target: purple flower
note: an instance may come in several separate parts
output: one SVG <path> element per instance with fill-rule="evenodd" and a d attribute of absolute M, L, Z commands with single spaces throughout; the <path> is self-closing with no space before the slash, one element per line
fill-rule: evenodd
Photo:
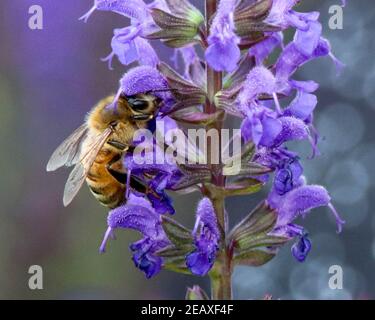
<path fill-rule="evenodd" d="M 280 145 L 285 142 L 295 140 L 304 140 L 309 137 L 309 133 L 308 128 L 304 122 L 298 118 L 292 117 L 283 116 L 278 118 L 281 123 L 282 128 L 280 132 L 272 143 L 272 146 L 276 146 Z"/>
<path fill-rule="evenodd" d="M 345 223 L 341 218 L 331 203 L 331 199 L 327 191 L 324 187 L 315 185 L 305 185 L 303 176 L 300 180 L 299 186 L 282 195 L 278 194 L 275 185 L 268 198 L 270 206 L 277 210 L 278 217 L 276 225 L 271 234 L 284 237 L 291 239 L 297 237 L 298 241 L 292 246 L 292 254 L 298 261 L 303 262 L 305 259 L 311 248 L 311 243 L 308 239 L 303 227 L 294 224 L 293 221 L 301 215 L 304 217 L 313 209 L 327 205 L 334 215 L 336 221 L 338 232 L 341 232 L 343 223 Z"/>
<path fill-rule="evenodd" d="M 264 147 L 258 148 L 258 150 L 254 156 L 253 160 L 258 163 L 275 171 L 273 185 L 272 196 L 283 195 L 301 184 L 301 179 L 303 172 L 303 168 L 300 162 L 297 154 L 288 150 L 284 147 L 281 146 L 276 148 L 270 148 Z M 259 178 L 266 183 L 269 179 L 270 175 L 267 174 L 257 178 Z M 272 205 L 271 196 L 268 198 Z"/>
<path fill-rule="evenodd" d="M 157 193 L 148 193 L 147 196 L 156 212 L 159 214 L 174 214 L 175 210 L 173 206 L 173 202 L 171 197 L 163 190 L 164 191 L 160 191 Z"/>
<path fill-rule="evenodd" d="M 137 26 L 132 26 L 126 27 L 122 29 L 114 29 L 114 36 L 111 43 L 112 51 L 106 58 L 102 59 L 102 61 L 108 61 L 109 68 L 112 70 L 112 58 L 116 55 L 120 62 L 125 66 L 130 64 L 136 61 L 138 61 L 140 65 L 145 65 L 150 66 L 155 68 L 159 62 L 157 54 L 148 41 L 144 39 L 139 36 L 141 31 L 139 25 Z"/>
<path fill-rule="evenodd" d="M 161 100 L 160 106 L 158 111 L 162 112 L 163 108 L 168 110 L 174 102 L 174 100 L 167 82 L 158 70 L 150 66 L 140 66 L 131 69 L 123 75 L 119 82 L 119 88 L 112 103 L 107 108 L 117 108 L 117 102 L 121 95 L 130 96 L 141 94 L 152 94 Z"/>
<path fill-rule="evenodd" d="M 266 94 L 271 95 L 279 90 L 279 85 L 275 77 L 272 72 L 263 66 L 255 67 L 249 72 L 240 92 L 238 95 L 237 102 L 242 113 L 245 115 L 247 114 L 249 109 L 255 104 L 258 98 L 262 94 Z"/>
<path fill-rule="evenodd" d="M 242 134 L 245 142 L 252 140 L 258 146 L 260 145 L 270 147 L 274 147 L 291 140 L 301 140 L 309 138 L 308 128 L 303 121 L 295 117 L 293 113 L 284 115 L 277 97 L 277 92 L 282 92 L 284 84 L 276 78 L 271 71 L 261 66 L 257 66 L 250 71 L 237 98 L 238 107 L 246 117 L 241 126 Z M 273 97 L 275 105 L 275 111 L 272 110 L 258 100 L 262 94 L 267 94 Z"/>
<path fill-rule="evenodd" d="M 292 25 L 298 25 L 297 21 L 299 20 L 295 13 L 292 9 L 300 0 L 273 0 L 272 8 L 268 16 L 265 21 L 267 23 L 271 25 L 278 26 L 285 29 Z"/>
<path fill-rule="evenodd" d="M 195 46 L 187 46 L 189 47 L 176 48 L 174 54 L 171 59 L 174 63 L 175 69 L 177 69 L 179 64 L 179 56 L 181 56 L 181 61 L 182 59 L 184 69 L 184 73 L 183 74 L 186 79 L 191 80 L 190 75 L 190 68 L 196 63 L 200 63 L 199 58 L 194 47 Z"/>
<path fill-rule="evenodd" d="M 330 204 L 331 199 L 327 191 L 324 187 L 320 186 L 313 185 L 307 186 L 308 185 L 303 185 L 289 192 L 281 201 L 278 207 L 279 215 L 278 224 L 283 224 L 288 223 L 296 219 L 300 215 L 304 216 L 311 210 L 318 207 L 324 206 L 328 206 L 332 209 L 332 207 Z M 343 222 L 334 210 L 332 210 L 333 212 L 335 216 L 338 229 L 339 233 L 341 231 Z"/>
<path fill-rule="evenodd" d="M 154 252 L 164 247 L 165 244 L 161 245 L 150 238 L 145 238 L 141 240 L 131 244 L 129 247 L 133 253 L 133 257 L 132 259 L 136 267 L 145 273 L 146 278 L 150 278 L 159 273 L 161 269 L 162 265 L 162 258 L 155 255 Z"/>
<path fill-rule="evenodd" d="M 129 18 L 134 19 L 141 21 L 149 17 L 149 15 L 146 4 L 141 0 L 95 0 L 92 8 L 84 15 L 79 19 L 86 22 L 95 10 L 104 11 L 111 11 L 125 16 Z"/>
<path fill-rule="evenodd" d="M 92 13 L 96 10 L 115 12 L 130 18 L 131 22 L 130 26 L 120 29 L 115 29 L 111 43 L 112 51 L 103 61 L 108 61 L 109 67 L 112 70 L 112 58 L 116 55 L 121 63 L 125 66 L 135 61 L 142 65 L 147 65 L 155 67 L 159 61 L 156 53 L 152 47 L 146 39 L 141 38 L 153 32 L 156 28 L 155 24 L 150 14 L 148 6 L 141 0 L 96 0 L 93 7 L 83 16 L 80 19 L 86 22 Z M 152 7 L 156 7 L 156 3 L 152 3 Z"/>
<path fill-rule="evenodd" d="M 188 47 L 184 47 L 176 49 L 175 50 L 174 54 L 171 59 L 174 64 L 175 69 L 178 69 L 179 63 L 179 58 L 180 56 L 183 63 L 184 72 L 183 77 L 188 80 L 189 80 L 196 85 L 201 88 L 206 88 L 206 75 L 205 68 L 202 61 L 199 57 L 193 45 Z"/>
<path fill-rule="evenodd" d="M 209 46 L 206 50 L 205 56 L 207 61 L 212 68 L 217 71 L 225 71 L 229 72 L 233 71 L 236 67 L 241 55 L 238 45 L 241 39 L 235 34 L 234 13 L 236 2 L 235 0 L 221 0 L 219 4 L 217 12 L 211 26 L 208 41 Z"/>
<path fill-rule="evenodd" d="M 291 239 L 295 238 L 299 239 L 292 249 L 292 252 L 298 261 L 303 261 L 311 248 L 311 244 L 303 227 L 293 223 L 300 216 L 304 217 L 313 209 L 327 205 L 334 215 L 336 221 L 338 232 L 341 232 L 344 222 L 340 217 L 331 203 L 331 199 L 327 191 L 324 187 L 315 185 L 306 185 L 305 179 L 303 175 L 303 168 L 296 153 L 287 150 L 283 147 L 279 147 L 270 149 L 263 147 L 258 150 L 254 157 L 254 161 L 275 170 L 272 187 L 268 197 L 268 202 L 271 207 L 277 211 L 278 218 L 275 226 L 271 234 L 284 237 Z M 267 181 L 269 176 L 265 176 L 263 180 Z"/>
<path fill-rule="evenodd" d="M 278 218 L 276 226 L 276 229 L 288 229 L 288 225 L 292 223 L 299 215 L 305 216 L 313 209 L 327 205 L 334 215 L 336 221 L 338 233 L 342 231 L 342 226 L 345 222 L 341 219 L 331 203 L 331 199 L 327 191 L 324 187 L 315 185 L 304 185 L 304 179 L 301 179 L 300 185 L 282 196 L 277 194 L 273 189 L 268 198 L 270 205 L 278 210 Z"/>
<path fill-rule="evenodd" d="M 293 116 L 304 121 L 309 121 L 314 110 L 317 104 L 317 98 L 315 95 L 302 90 L 298 90 L 295 98 L 288 107 L 284 110 L 283 114 L 287 116 Z"/>
<path fill-rule="evenodd" d="M 292 254 L 296 259 L 296 260 L 300 262 L 304 262 L 307 256 L 311 249 L 311 242 L 308 237 L 308 234 L 302 234 L 304 235 L 300 236 L 296 243 L 292 246 L 291 250 Z"/>
<path fill-rule="evenodd" d="M 321 37 L 322 31 L 322 26 L 317 20 L 318 16 L 314 16 L 312 20 L 310 20 L 311 16 L 307 14 L 305 15 L 306 27 L 304 30 L 297 29 L 294 38 L 294 42 L 297 48 L 300 52 L 306 56 L 311 56 L 314 52 L 318 45 Z"/>
<path fill-rule="evenodd" d="M 275 93 L 281 90 L 280 84 L 270 70 L 262 66 L 256 66 L 249 72 L 236 101 L 237 107 L 244 116 L 245 118 L 241 125 L 242 135 L 245 141 L 246 142 L 251 140 L 257 145 L 265 145 L 270 146 L 274 144 L 275 139 L 279 136 L 283 129 L 282 122 L 278 119 L 278 114 L 281 112 L 279 103 Z M 263 94 L 267 94 L 274 97 L 276 113 L 258 101 L 258 99 Z"/>
<path fill-rule="evenodd" d="M 290 79 L 296 70 L 305 63 L 318 57 L 328 55 L 333 59 L 339 69 L 342 65 L 332 54 L 328 41 L 321 37 L 322 30 L 321 25 L 317 20 L 319 16 L 317 12 L 307 13 L 298 13 L 291 10 L 296 1 L 275 1 L 273 5 L 275 10 L 273 18 L 271 13 L 269 19 L 279 19 L 289 17 L 286 21 L 290 21 L 290 17 L 298 18 L 299 23 L 294 19 L 294 26 L 298 29 L 292 42 L 284 48 L 272 70 L 261 65 L 264 59 L 278 43 L 280 39 L 270 37 L 254 47 L 250 53 L 256 57 L 258 65 L 250 71 L 238 95 L 236 102 L 237 108 L 245 117 L 241 127 L 245 142 L 251 140 L 258 146 L 276 147 L 287 141 L 308 139 L 313 146 L 313 157 L 317 152 L 317 146 L 318 135 L 312 123 L 313 112 L 317 104 L 316 96 L 312 94 L 318 86 L 314 81 L 297 81 Z M 289 106 L 283 109 L 279 101 L 279 95 L 290 95 L 292 90 L 296 90 L 296 97 Z M 269 108 L 269 104 L 260 101 L 266 95 L 273 97 L 275 107 L 274 112 Z M 274 15 L 277 10 L 278 14 Z"/>
<path fill-rule="evenodd" d="M 321 38 L 319 44 L 319 45 L 316 50 L 315 53 L 317 56 L 329 56 L 335 65 L 336 66 L 337 74 L 339 75 L 344 68 L 345 66 L 345 64 L 338 59 L 332 52 L 331 46 L 328 40 L 324 38 Z"/>
<path fill-rule="evenodd" d="M 182 174 L 176 164 L 167 160 L 167 156 L 152 135 L 150 141 L 147 141 L 148 137 L 144 136 L 146 140 L 143 139 L 141 134 L 140 141 L 134 141 L 135 148 L 133 153 L 128 153 L 124 159 L 124 165 L 128 172 L 129 177 L 131 176 L 135 177 L 145 185 L 147 189 L 146 194 L 156 212 L 160 214 L 174 214 L 175 212 L 172 200 L 166 192 L 167 190 L 171 190 L 181 178 Z M 172 128 L 176 125 L 175 121 L 167 117 L 157 118 L 158 125 L 163 124 L 165 129 Z"/>
<path fill-rule="evenodd" d="M 137 163 L 131 152 L 124 158 L 124 164 L 127 169 L 129 177 L 131 176 L 135 177 L 144 184 L 147 189 L 146 195 L 156 213 L 161 214 L 174 214 L 175 211 L 172 200 L 166 191 L 177 182 L 180 176 L 180 172 L 176 167 L 166 164 L 156 164 L 154 161 L 146 163 Z M 149 152 L 152 157 L 154 152 Z M 128 191 L 131 186 L 127 186 Z"/>
<path fill-rule="evenodd" d="M 283 34 L 280 32 L 276 32 L 274 33 L 270 33 L 266 38 L 249 49 L 249 53 L 250 55 L 255 57 L 257 66 L 258 65 L 262 65 L 265 59 L 272 53 L 275 48 L 282 45 L 283 39 Z"/>
<path fill-rule="evenodd" d="M 244 119 L 241 125 L 241 133 L 243 138 L 245 142 L 252 141 L 258 146 L 261 145 L 265 146 L 268 145 L 270 146 L 274 144 L 275 139 L 279 136 L 282 130 L 282 124 L 274 115 L 271 111 L 263 107 L 253 107 L 251 112 L 248 112 L 248 116 Z"/>
<path fill-rule="evenodd" d="M 294 40 L 287 45 L 280 55 L 274 69 L 276 78 L 286 81 L 297 71 L 297 69 L 306 63 L 314 59 L 325 56 L 330 56 L 333 60 L 338 70 L 339 70 L 344 66 L 331 52 L 331 48 L 328 41 L 320 37 L 320 31 L 319 34 L 319 40 L 320 41 L 316 42 L 317 35 L 310 35 L 309 38 L 314 38 L 314 42 L 315 46 L 309 46 L 309 50 L 303 49 L 304 45 L 303 42 L 304 37 L 300 36 L 300 39 L 296 39 L 298 34 L 304 33 L 304 31 L 298 31 Z M 304 42 L 309 43 L 310 40 L 305 40 Z"/>
<path fill-rule="evenodd" d="M 274 186 L 275 192 L 279 195 L 283 195 L 293 189 L 298 185 L 303 172 L 303 169 L 297 157 L 293 157 L 289 158 L 286 157 L 278 163 L 278 167 L 275 173 L 274 183 L 273 188 Z"/>
<path fill-rule="evenodd" d="M 196 216 L 196 221 L 193 233 L 195 241 L 195 250 L 186 256 L 186 264 L 193 274 L 203 276 L 207 274 L 212 267 L 215 261 L 217 251 L 219 247 L 220 234 L 214 209 L 211 201 L 207 198 L 203 198 L 198 204 Z"/>
<path fill-rule="evenodd" d="M 136 95 L 136 94 L 149 92 L 162 99 L 165 101 L 172 100 L 172 95 L 169 90 L 168 83 L 158 70 L 149 66 L 141 66 L 133 68 L 123 75 L 120 81 L 120 89 L 122 93 L 128 96 Z"/>
<path fill-rule="evenodd" d="M 110 211 L 107 219 L 108 227 L 102 243 L 100 247 L 100 252 L 105 252 L 106 244 L 109 238 L 113 236 L 114 230 L 118 228 L 126 228 L 133 229 L 142 233 L 143 239 L 130 245 L 130 248 L 133 253 L 133 260 L 136 266 L 145 273 L 148 279 L 158 273 L 161 269 L 162 263 L 162 259 L 154 253 L 170 244 L 168 239 L 163 230 L 160 217 L 145 198 L 130 194 L 126 204 Z"/>

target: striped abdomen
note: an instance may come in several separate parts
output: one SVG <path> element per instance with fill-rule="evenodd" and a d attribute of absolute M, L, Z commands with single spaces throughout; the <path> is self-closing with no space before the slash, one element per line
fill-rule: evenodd
<path fill-rule="evenodd" d="M 120 163 L 122 152 L 117 152 L 112 148 L 103 147 L 97 156 L 87 175 L 86 181 L 92 193 L 100 203 L 112 209 L 120 205 L 125 199 L 125 191 L 126 187 L 125 184 L 119 182 L 110 172 L 108 168 L 111 165 L 116 162 Z"/>

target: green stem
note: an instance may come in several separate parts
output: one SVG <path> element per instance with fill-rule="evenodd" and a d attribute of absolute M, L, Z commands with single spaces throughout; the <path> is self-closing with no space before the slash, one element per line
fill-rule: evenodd
<path fill-rule="evenodd" d="M 212 199 L 219 223 L 221 227 L 222 233 L 222 239 L 223 247 L 218 254 L 217 259 L 213 268 L 210 273 L 211 287 L 211 298 L 214 300 L 232 300 L 232 256 L 231 251 L 228 247 L 226 239 L 227 231 L 227 216 L 224 205 L 225 205 L 225 198 L 221 195 Z"/>
<path fill-rule="evenodd" d="M 210 273 L 211 287 L 211 298 L 217 300 L 228 300 L 232 299 L 232 286 L 231 282 L 232 270 L 231 261 L 232 257 L 227 245 L 227 216 L 225 208 L 225 197 L 221 192 L 207 193 L 213 203 L 221 232 L 221 239 L 222 247 L 217 256 L 216 262 Z M 214 98 L 217 92 L 222 89 L 222 73 L 214 71 L 207 63 L 206 67 L 207 85 L 207 100 L 205 106 L 205 113 L 215 113 L 216 109 Z M 220 188 L 225 186 L 225 178 L 222 174 L 221 164 L 211 164 L 212 176 L 212 183 Z M 217 9 L 217 0 L 206 0 L 206 35 L 209 31 L 209 24 Z M 208 140 L 207 150 L 208 160 L 210 164 L 211 150 L 221 154 L 221 142 L 217 145 L 212 145 Z M 218 121 L 205 129 L 209 130 L 213 128 L 219 131 L 219 138 L 223 124 L 222 121 Z M 214 147 L 216 150 L 212 150 Z"/>

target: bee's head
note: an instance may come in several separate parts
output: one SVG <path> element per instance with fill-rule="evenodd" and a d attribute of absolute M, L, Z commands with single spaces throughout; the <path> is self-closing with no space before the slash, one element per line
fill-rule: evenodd
<path fill-rule="evenodd" d="M 118 99 L 113 95 L 101 100 L 89 115 L 88 120 L 92 127 L 93 127 L 100 131 L 103 131 L 110 126 L 115 126 L 119 124 L 129 124 L 129 122 L 138 123 L 142 123 L 150 121 L 156 116 L 162 102 L 162 99 L 149 93 L 144 93 L 128 96 L 123 94 L 119 95 Z"/>
<path fill-rule="evenodd" d="M 121 96 L 120 99 L 122 99 L 122 103 L 120 103 L 120 108 L 122 107 L 124 109 L 123 113 L 128 113 L 129 118 L 134 121 L 148 121 L 154 118 L 156 115 L 162 101 L 161 99 L 151 94 L 136 94 L 138 95 L 126 96 Z"/>

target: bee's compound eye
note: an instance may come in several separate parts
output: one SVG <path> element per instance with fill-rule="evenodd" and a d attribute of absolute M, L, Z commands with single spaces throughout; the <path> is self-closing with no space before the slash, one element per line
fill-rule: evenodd
<path fill-rule="evenodd" d="M 134 98 L 130 98 L 129 97 L 128 102 L 133 110 L 135 111 L 139 111 L 146 110 L 148 108 L 149 104 L 149 102 L 145 100 Z"/>

